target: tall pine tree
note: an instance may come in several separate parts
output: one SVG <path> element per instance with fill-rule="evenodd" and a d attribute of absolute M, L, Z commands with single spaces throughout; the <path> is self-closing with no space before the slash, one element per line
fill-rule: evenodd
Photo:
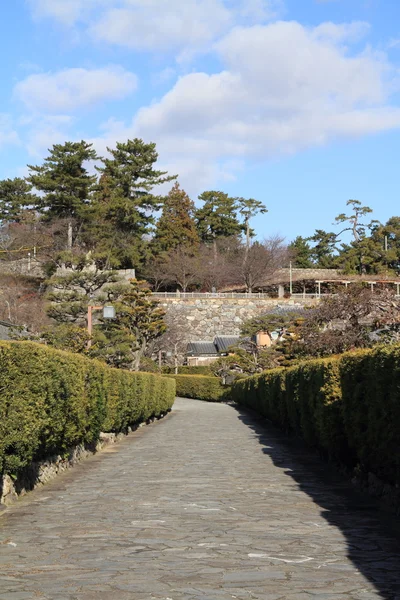
<path fill-rule="evenodd" d="M 165 198 L 161 216 L 157 223 L 155 234 L 152 245 L 153 252 L 157 255 L 162 254 L 181 246 L 191 249 L 196 250 L 200 241 L 195 222 L 193 217 L 195 209 L 194 203 L 180 186 L 177 181 L 169 193 Z"/>
<path fill-rule="evenodd" d="M 293 260 L 294 266 L 296 268 L 311 268 L 314 266 L 312 258 L 313 251 L 306 238 L 303 238 L 302 236 L 298 236 L 289 244 L 288 248 Z"/>
<path fill-rule="evenodd" d="M 38 197 L 36 207 L 49 221 L 56 219 L 67 219 L 68 225 L 67 248 L 71 250 L 73 243 L 73 229 L 78 230 L 84 217 L 85 208 L 89 201 L 90 194 L 96 182 L 96 176 L 90 175 L 84 164 L 88 161 L 95 161 L 98 157 L 92 145 L 84 141 L 79 142 L 67 142 L 62 145 L 54 145 L 42 166 L 34 166 L 28 165 L 30 172 L 28 179 L 29 183 L 37 190 L 42 192 L 42 196 Z"/>
<path fill-rule="evenodd" d="M 244 220 L 244 227 L 246 238 L 246 250 L 245 254 L 247 257 L 250 247 L 250 239 L 253 234 L 254 236 L 254 231 L 251 230 L 250 225 L 250 220 L 259 213 L 264 214 L 268 211 L 265 205 L 260 201 L 251 198 L 247 199 L 241 197 L 236 199 L 239 207 L 239 213 L 243 216 Z"/>
<path fill-rule="evenodd" d="M 215 255 L 217 250 L 217 239 L 237 236 L 243 231 L 243 227 L 238 220 L 236 213 L 238 206 L 236 199 L 221 191 L 205 191 L 198 198 L 204 203 L 202 207 L 197 210 L 195 215 L 199 234 L 202 241 L 206 243 L 212 243 L 214 247 Z"/>
<path fill-rule="evenodd" d="M 31 192 L 32 186 L 23 179 L 21 178 L 13 178 L 0 181 L 0 220 L 2 223 L 7 222 L 20 222 L 23 218 L 24 211 L 30 206 L 34 206 L 38 202 L 38 197 Z"/>
<path fill-rule="evenodd" d="M 107 225 L 106 230 L 106 235 L 101 234 L 101 239 L 96 240 L 102 248 L 102 253 L 116 266 L 123 268 L 137 267 L 141 265 L 146 255 L 147 243 L 145 238 L 150 232 L 155 219 L 153 213 L 159 209 L 161 202 L 160 197 L 153 194 L 153 188 L 176 178 L 154 168 L 158 158 L 155 143 L 146 143 L 140 139 L 136 138 L 125 143 L 117 143 L 115 149 L 106 148 L 111 156 L 103 160 L 104 166 L 97 169 L 101 174 L 100 185 L 93 204 L 92 218 L 97 218 Z"/>

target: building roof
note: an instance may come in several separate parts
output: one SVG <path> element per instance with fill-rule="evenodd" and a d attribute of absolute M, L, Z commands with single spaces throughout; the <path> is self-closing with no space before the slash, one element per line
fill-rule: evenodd
<path fill-rule="evenodd" d="M 210 355 L 215 356 L 213 355 L 218 355 L 218 351 L 213 341 L 199 341 L 197 342 L 189 342 L 187 348 L 187 353 L 189 356 Z"/>
<path fill-rule="evenodd" d="M 236 345 L 238 345 L 237 344 L 239 340 L 239 336 L 217 336 L 214 341 L 214 343 L 217 349 L 218 353 L 223 353 L 227 352 L 230 347 Z"/>
<path fill-rule="evenodd" d="M 239 336 L 218 336 L 212 341 L 207 341 L 189 342 L 187 348 L 187 356 L 216 356 L 227 353 L 229 348 L 233 345 L 237 344 L 239 340 Z"/>

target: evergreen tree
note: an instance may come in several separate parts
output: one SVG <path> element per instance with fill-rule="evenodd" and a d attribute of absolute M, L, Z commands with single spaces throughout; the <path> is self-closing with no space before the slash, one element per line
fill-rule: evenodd
<path fill-rule="evenodd" d="M 134 241 L 129 233 L 121 235 L 115 224 L 116 216 L 113 212 L 113 191 L 111 177 L 103 174 L 100 178 L 92 197 L 92 201 L 86 210 L 81 236 L 86 247 L 90 250 L 93 260 L 98 267 L 104 269 L 119 268 L 127 263 L 127 256 L 131 255 L 134 245 Z"/>
<path fill-rule="evenodd" d="M 130 285 L 113 303 L 116 310 L 116 318 L 112 320 L 104 320 L 102 324 L 95 329 L 94 343 L 91 350 L 91 355 L 104 360 L 111 365 L 136 371 L 140 369 L 140 364 L 150 343 L 162 335 L 166 330 L 164 319 L 165 312 L 159 306 L 158 302 L 152 299 L 150 291 L 143 282 L 131 280 Z"/>
<path fill-rule="evenodd" d="M 368 224 L 360 222 L 366 215 L 373 212 L 371 208 L 366 206 L 362 206 L 360 201 L 351 199 L 347 201 L 346 205 L 351 207 L 352 213 L 348 215 L 342 213 L 337 216 L 335 220 L 338 223 L 348 223 L 348 226 L 343 229 L 337 236 L 337 237 L 346 231 L 351 231 L 353 238 L 351 246 L 351 254 L 358 257 L 358 269 L 360 274 L 367 272 L 367 262 L 365 254 L 365 250 L 371 250 L 366 242 L 366 231 L 371 230 L 373 226 L 377 224 L 376 220 Z M 372 256 L 372 263 L 374 260 Z"/>
<path fill-rule="evenodd" d="M 369 224 L 365 224 L 360 221 L 366 215 L 373 212 L 371 208 L 366 206 L 361 206 L 361 202 L 357 200 L 348 200 L 346 205 L 352 207 L 352 214 L 348 215 L 341 213 L 334 219 L 338 223 L 349 223 L 349 225 L 342 230 L 337 236 L 337 237 L 347 230 L 352 232 L 354 242 L 358 242 L 361 238 L 365 237 L 366 229 L 370 229 L 375 222 L 374 221 Z"/>
<path fill-rule="evenodd" d="M 0 222 L 20 222 L 23 217 L 23 213 L 25 209 L 30 206 L 32 207 L 38 202 L 38 197 L 31 193 L 32 186 L 23 179 L 21 178 L 13 178 L 0 181 Z"/>
<path fill-rule="evenodd" d="M 198 230 L 201 240 L 206 243 L 212 243 L 216 252 L 217 249 L 216 242 L 218 238 L 225 238 L 239 235 L 243 231 L 243 227 L 238 220 L 236 213 L 238 206 L 237 200 L 220 191 L 205 191 L 198 198 L 204 203 L 202 207 L 197 210 L 195 216 Z"/>
<path fill-rule="evenodd" d="M 100 222 L 105 223 L 105 235 L 100 231 L 100 239 L 94 240 L 102 249 L 102 255 L 108 255 L 110 260 L 122 268 L 129 268 L 136 267 L 142 263 L 146 255 L 147 244 L 145 238 L 151 231 L 151 227 L 154 223 L 153 212 L 159 209 L 161 202 L 160 197 L 153 194 L 153 190 L 156 186 L 173 180 L 177 176 L 168 176 L 166 172 L 156 170 L 154 166 L 158 158 L 155 143 L 146 143 L 140 139 L 136 138 L 125 143 L 117 143 L 115 149 L 107 149 L 111 157 L 103 160 L 104 166 L 97 169 L 102 175 L 99 188 L 96 193 L 92 209 L 92 218 L 98 218 Z"/>
<path fill-rule="evenodd" d="M 43 194 L 37 201 L 36 206 L 49 221 L 60 218 L 68 220 L 68 233 L 67 248 L 71 250 L 73 243 L 73 222 L 77 230 L 84 218 L 85 208 L 89 201 L 90 194 L 96 181 L 96 177 L 89 174 L 84 164 L 88 161 L 92 161 L 98 158 L 96 153 L 91 144 L 81 140 L 81 142 L 67 142 L 62 145 L 54 145 L 42 166 L 28 166 L 31 171 L 27 181 Z"/>
<path fill-rule="evenodd" d="M 265 205 L 260 201 L 250 198 L 251 199 L 240 198 L 242 197 L 236 199 L 239 207 L 239 212 L 244 218 L 244 228 L 246 235 L 246 256 L 248 252 L 250 247 L 250 237 L 254 234 L 250 228 L 250 221 L 253 217 L 259 213 L 264 214 L 268 211 Z"/>
<path fill-rule="evenodd" d="M 309 244 L 307 239 L 301 236 L 297 236 L 294 241 L 289 244 L 288 249 L 293 257 L 294 263 L 295 268 L 312 268 L 314 265 L 312 259 L 313 250 Z"/>
<path fill-rule="evenodd" d="M 107 284 L 115 283 L 120 280 L 119 276 L 114 272 L 102 271 L 85 266 L 83 266 L 77 270 L 60 275 L 55 275 L 49 279 L 48 283 L 49 287 L 49 292 L 47 298 L 50 303 L 47 310 L 48 315 L 58 323 L 70 323 L 81 325 L 86 323 L 88 306 L 93 300 L 94 295 L 99 293 Z"/>
<path fill-rule="evenodd" d="M 314 234 L 308 239 L 316 244 L 312 249 L 312 258 L 316 266 L 320 268 L 334 268 L 335 264 L 335 255 L 337 240 L 337 234 L 317 229 Z"/>
<path fill-rule="evenodd" d="M 191 249 L 196 249 L 200 242 L 193 216 L 195 209 L 194 203 L 180 186 L 177 181 L 171 190 L 164 200 L 163 208 L 161 216 L 157 223 L 156 230 L 152 245 L 154 253 L 158 255 L 169 251 L 181 246 Z"/>
<path fill-rule="evenodd" d="M 371 237 L 375 245 L 377 251 L 381 251 L 381 261 L 384 267 L 384 270 L 390 270 L 396 273 L 400 273 L 400 217 L 393 216 L 383 225 L 380 224 L 373 227 Z"/>

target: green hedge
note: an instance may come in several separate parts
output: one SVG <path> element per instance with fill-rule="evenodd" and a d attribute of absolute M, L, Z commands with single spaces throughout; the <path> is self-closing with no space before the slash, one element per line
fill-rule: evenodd
<path fill-rule="evenodd" d="M 395 346 L 377 349 L 371 352 L 359 352 L 354 355 L 344 356 L 341 362 L 341 372 L 344 422 L 350 449 L 357 456 L 359 463 L 385 481 L 400 485 L 400 346 Z"/>
<path fill-rule="evenodd" d="M 309 361 L 292 368 L 269 371 L 234 383 L 231 390 L 232 399 L 241 405 L 250 407 L 264 416 L 283 429 L 301 436 L 309 445 L 317 448 L 327 456 L 351 468 L 358 467 L 364 472 L 371 472 L 391 484 L 400 484 L 400 346 L 393 346 L 384 349 L 366 350 L 346 354 L 340 357 Z"/>
<path fill-rule="evenodd" d="M 229 399 L 230 386 L 223 386 L 219 378 L 200 375 L 167 375 L 167 377 L 175 379 L 176 383 L 176 395 L 183 398 L 191 398 L 201 400 L 216 402 L 224 401 Z"/>
<path fill-rule="evenodd" d="M 200 366 L 184 366 L 178 366 L 178 374 L 193 375 L 199 375 L 214 376 L 211 366 L 202 365 Z M 166 374 L 175 374 L 175 370 L 174 367 L 163 367 L 163 372 Z"/>
<path fill-rule="evenodd" d="M 0 472 L 15 473 L 31 462 L 53 454 L 66 452 L 68 448 L 81 443 L 91 444 L 97 441 L 100 431 L 119 432 L 134 424 L 165 413 L 171 408 L 175 395 L 175 386 L 173 380 L 147 373 L 134 373 L 110 368 L 101 363 L 78 355 L 56 350 L 31 342 L 0 342 Z"/>

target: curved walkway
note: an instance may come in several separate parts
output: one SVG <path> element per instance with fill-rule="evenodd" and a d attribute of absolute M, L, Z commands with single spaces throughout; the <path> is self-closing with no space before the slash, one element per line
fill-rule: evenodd
<path fill-rule="evenodd" d="M 327 472 L 327 467 L 313 455 L 288 442 L 274 430 L 265 429 L 260 423 L 228 406 L 179 399 L 172 414 L 163 421 L 142 429 L 111 449 L 88 460 L 43 488 L 30 494 L 0 516 L 0 600 L 48 599 L 53 600 L 151 600 L 304 599 L 367 600 L 379 598 L 394 600 L 400 597 L 400 554 L 391 519 L 385 520 L 360 496 L 354 494 L 340 478 Z"/>

